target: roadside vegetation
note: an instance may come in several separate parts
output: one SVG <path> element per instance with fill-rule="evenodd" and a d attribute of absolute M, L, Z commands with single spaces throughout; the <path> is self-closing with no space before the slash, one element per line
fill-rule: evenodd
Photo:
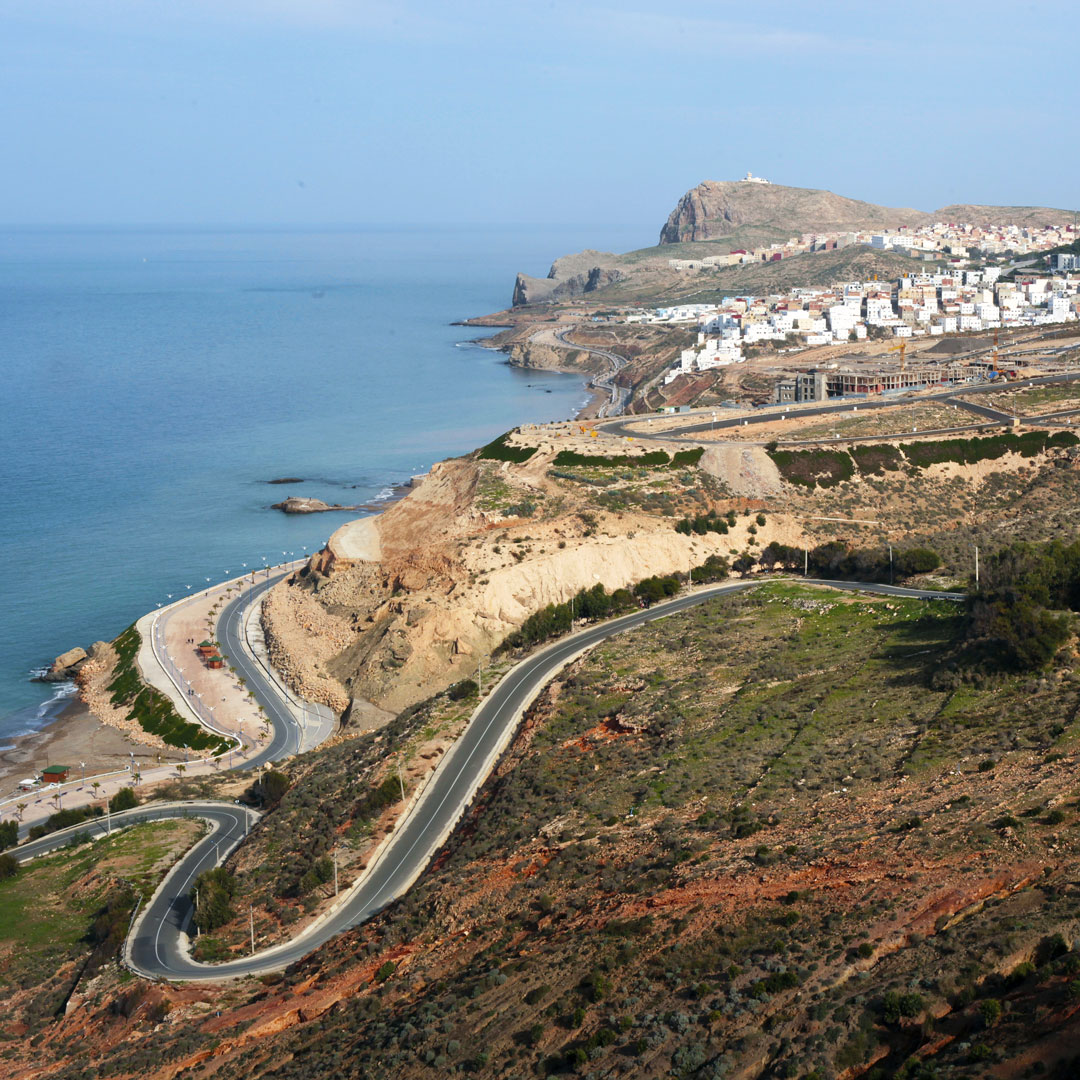
<path fill-rule="evenodd" d="M 77 837 L 69 849 L 28 863 L 0 881 L 0 951 L 5 961 L 0 967 L 0 986 L 8 1000 L 4 1023 L 23 1023 L 33 1032 L 54 1019 L 76 987 L 118 956 L 137 899 L 148 899 L 163 875 L 203 832 L 201 822 L 175 820 L 140 824 L 92 842 Z"/>
<path fill-rule="evenodd" d="M 402 902 L 292 971 L 268 992 L 285 1005 L 300 986 L 314 993 L 362 967 L 368 977 L 316 1024 L 302 1026 L 219 1066 L 220 1076 L 308 1078 L 336 1070 L 407 1077 L 576 1075 L 726 1077 L 754 1065 L 754 1076 L 827 1077 L 851 1069 L 879 1077 L 974 1076 L 988 1063 L 1006 1063 L 1036 1038 L 1058 1039 L 1047 1069 L 1065 1052 L 1080 961 L 1076 946 L 1075 895 L 1080 885 L 1079 806 L 1070 776 L 1075 766 L 1080 682 L 1068 664 L 1035 674 L 1002 673 L 991 685 L 934 686 L 942 657 L 964 640 L 967 613 L 956 603 L 857 596 L 773 581 L 613 638 L 568 669 L 531 712 L 519 737 L 436 866 Z M 167 1062 L 193 1029 L 181 1027 L 157 1048 Z M 313 783 L 327 800 L 319 773 L 298 777 L 281 806 Z"/>
<path fill-rule="evenodd" d="M 787 450 L 771 447 L 768 451 L 785 481 L 809 489 L 834 487 L 852 479 L 858 473 L 865 476 L 907 468 L 920 470 L 939 463 L 971 464 L 998 459 L 1012 452 L 1031 459 L 1048 449 L 1072 447 L 1080 443 L 1080 437 L 1069 431 L 1030 431 L 1019 435 L 1008 433 L 978 438 L 939 440 L 903 443 L 898 446 L 870 446 L 854 448 L 850 451 L 834 449 Z"/>
<path fill-rule="evenodd" d="M 159 737 L 168 745 L 219 754 L 229 750 L 228 740 L 207 731 L 200 726 L 182 719 L 166 696 L 142 681 L 135 660 L 142 641 L 138 631 L 133 624 L 112 643 L 119 659 L 108 688 L 113 706 L 128 707 L 128 719 L 138 723 L 144 730 Z"/>

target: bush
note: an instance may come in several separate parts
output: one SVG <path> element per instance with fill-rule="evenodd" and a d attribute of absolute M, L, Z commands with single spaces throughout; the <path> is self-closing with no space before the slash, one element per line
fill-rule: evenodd
<path fill-rule="evenodd" d="M 111 812 L 116 813 L 137 807 L 139 805 L 139 801 L 133 788 L 129 787 L 125 787 L 118 790 L 116 794 L 110 799 L 108 804 Z"/>
<path fill-rule="evenodd" d="M 467 699 L 478 692 L 479 688 L 475 680 L 471 679 L 465 679 L 457 682 L 450 686 L 446 692 L 448 698 L 452 701 L 459 701 Z"/>
<path fill-rule="evenodd" d="M 519 447 L 508 445 L 507 440 L 511 432 L 506 432 L 479 450 L 478 455 L 480 459 L 494 460 L 522 464 L 536 453 L 537 447 Z"/>
<path fill-rule="evenodd" d="M 993 1027 L 999 1021 L 1003 1011 L 1001 1003 L 997 999 L 989 998 L 982 1001 L 979 1007 L 979 1011 L 984 1027 L 988 1029 Z"/>
<path fill-rule="evenodd" d="M 196 880 L 190 894 L 192 902 L 195 906 L 194 922 L 201 932 L 210 931 L 227 923 L 233 918 L 234 913 L 231 902 L 237 890 L 238 882 L 234 875 L 223 866 L 202 873 Z"/>
<path fill-rule="evenodd" d="M 13 877 L 17 875 L 20 867 L 18 861 L 11 854 L 0 854 L 0 880 L 5 880 Z"/>
<path fill-rule="evenodd" d="M 278 804 L 290 787 L 290 781 L 287 775 L 279 771 L 271 769 L 264 773 L 255 786 L 256 795 L 263 807 L 272 807 Z"/>
<path fill-rule="evenodd" d="M 393 975 L 397 968 L 397 963 L 389 959 L 379 967 L 374 974 L 374 981 L 378 983 L 383 983 Z"/>
<path fill-rule="evenodd" d="M 653 451 L 640 455 L 586 455 L 572 450 L 563 450 L 558 453 L 552 463 L 556 467 L 576 466 L 611 467 L 656 467 L 672 465 L 672 460 L 665 451 Z M 702 455 L 700 450 L 698 456 Z"/>
<path fill-rule="evenodd" d="M 18 824 L 13 821 L 0 822 L 0 851 L 15 847 L 18 841 Z"/>

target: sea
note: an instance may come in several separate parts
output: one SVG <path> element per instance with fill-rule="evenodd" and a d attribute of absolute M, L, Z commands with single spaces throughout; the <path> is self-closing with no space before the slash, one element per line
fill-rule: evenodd
<path fill-rule="evenodd" d="M 211 582 L 317 550 L 336 527 L 356 514 L 285 515 L 269 505 L 293 494 L 349 505 L 388 499 L 396 487 L 440 459 L 466 452 L 515 425 L 571 417 L 588 399 L 579 376 L 515 370 L 496 352 L 469 343 L 492 332 L 451 324 L 508 307 L 516 271 L 543 276 L 554 257 L 586 247 L 623 251 L 652 243 L 651 229 L 639 227 L 507 227 L 467 228 L 182 229 L 0 228 L 0 729 L 0 747 L 53 721 L 74 689 L 30 680 L 60 652 L 112 638 L 142 614 Z M 285 476 L 303 481 L 281 486 L 267 482 Z"/>

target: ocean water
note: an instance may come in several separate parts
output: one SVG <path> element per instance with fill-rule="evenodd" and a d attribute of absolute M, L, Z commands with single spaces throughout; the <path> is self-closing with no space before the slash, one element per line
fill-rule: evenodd
<path fill-rule="evenodd" d="M 490 229 L 476 230 L 0 230 L 0 556 L 4 562 L 0 630 L 0 746 L 50 720 L 56 688 L 30 682 L 29 674 L 69 647 L 111 638 L 154 605 L 251 566 L 316 549 L 349 514 L 287 516 L 267 508 L 287 494 L 303 494 L 345 504 L 367 503 L 443 457 L 465 452 L 513 425 L 571 416 L 587 397 L 579 377 L 514 371 L 499 353 L 466 344 L 484 332 L 449 324 L 508 306 L 516 271 L 544 274 L 553 257 L 586 246 L 625 250 L 652 242 L 647 229 Z M 302 484 L 272 487 L 265 481 L 282 476 L 304 477 Z"/>

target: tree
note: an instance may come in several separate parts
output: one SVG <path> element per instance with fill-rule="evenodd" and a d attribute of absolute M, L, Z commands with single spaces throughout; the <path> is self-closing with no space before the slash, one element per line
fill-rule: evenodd
<path fill-rule="evenodd" d="M 0 851 L 16 846 L 18 838 L 18 826 L 16 822 L 12 821 L 0 822 Z"/>
<path fill-rule="evenodd" d="M 278 804 L 290 786 L 289 778 L 282 772 L 275 770 L 268 770 L 257 784 L 257 794 L 263 807 L 271 807 Z"/>
<path fill-rule="evenodd" d="M 743 577 L 746 577 L 756 564 L 754 557 L 748 553 L 744 552 L 735 559 L 732 564 L 732 569 Z"/>
<path fill-rule="evenodd" d="M 997 999 L 989 998 L 984 1000 L 980 1003 L 979 1010 L 984 1026 L 988 1029 L 996 1025 L 1000 1018 L 1002 1013 L 1002 1005 Z"/>
<path fill-rule="evenodd" d="M 231 903 L 237 888 L 237 881 L 233 874 L 224 867 L 218 867 L 202 874 L 197 878 L 191 893 L 191 898 L 196 907 L 194 921 L 201 931 L 206 932 L 225 924 L 233 918 L 234 913 Z"/>
<path fill-rule="evenodd" d="M 139 805 L 139 801 L 132 787 L 122 787 L 109 801 L 109 808 L 111 812 L 116 813 L 133 808 Z"/>
<path fill-rule="evenodd" d="M 20 869 L 18 861 L 11 854 L 0 854 L 0 880 L 5 880 L 10 878 L 16 876 Z"/>
<path fill-rule="evenodd" d="M 27 802 L 20 802 L 16 804 L 16 811 L 19 821 L 22 821 L 25 811 L 28 807 Z"/>
<path fill-rule="evenodd" d="M 97 798 L 101 788 L 101 783 L 97 781 L 93 781 L 91 785 L 92 790 L 94 798 Z"/>

